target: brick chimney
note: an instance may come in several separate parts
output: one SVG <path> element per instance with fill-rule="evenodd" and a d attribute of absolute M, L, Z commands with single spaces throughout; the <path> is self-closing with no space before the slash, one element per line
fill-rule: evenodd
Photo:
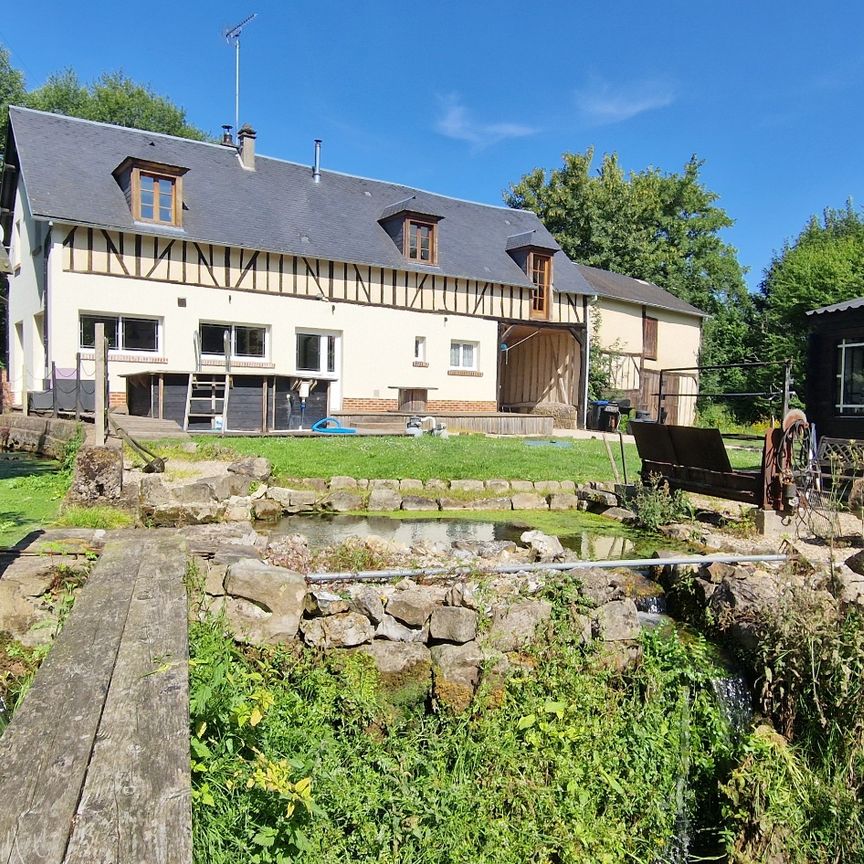
<path fill-rule="evenodd" d="M 255 141 L 257 136 L 255 131 L 248 124 L 244 124 L 238 131 L 239 149 L 239 153 L 243 167 L 248 170 L 255 171 Z"/>

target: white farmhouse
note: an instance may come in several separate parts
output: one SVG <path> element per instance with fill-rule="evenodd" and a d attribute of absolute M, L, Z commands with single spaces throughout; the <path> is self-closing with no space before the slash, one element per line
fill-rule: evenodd
<path fill-rule="evenodd" d="M 575 406 L 579 422 L 585 423 L 591 310 L 600 316 L 599 340 L 616 358 L 616 387 L 637 394 L 650 367 L 696 365 L 702 314 L 658 287 L 573 264 L 533 213 L 457 200 L 394 184 L 320 170 L 317 155 L 313 168 L 255 154 L 255 132 L 242 127 L 238 142 L 206 143 L 12 107 L 0 199 L 0 222 L 10 256 L 7 369 L 14 404 L 94 363 L 95 324 L 103 323 L 109 344 L 110 403 L 136 414 L 167 418 L 190 430 L 279 431 L 306 426 L 327 414 L 368 415 L 397 412 L 494 417 L 557 402 Z"/>

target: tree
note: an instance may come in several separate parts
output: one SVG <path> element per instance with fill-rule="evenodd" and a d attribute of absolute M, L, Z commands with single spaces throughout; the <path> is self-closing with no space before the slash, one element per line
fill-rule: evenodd
<path fill-rule="evenodd" d="M 848 201 L 843 209 L 826 209 L 820 219 L 813 215 L 794 243 L 785 245 L 773 258 L 765 273 L 757 300 L 758 324 L 753 337 L 762 347 L 766 359 L 782 360 L 788 358 L 793 360 L 800 396 L 806 395 L 806 350 L 808 326 L 807 311 L 864 295 L 864 219 Z"/>
<path fill-rule="evenodd" d="M 207 140 L 207 134 L 187 122 L 185 111 L 152 91 L 148 86 L 137 84 L 121 72 L 103 74 L 91 84 L 82 84 L 73 70 L 69 69 L 51 76 L 43 86 L 27 94 L 25 102 L 30 107 L 47 111 L 54 111 L 71 116 L 199 140 Z"/>
<path fill-rule="evenodd" d="M 23 101 L 25 90 L 25 84 L 23 74 L 12 67 L 8 50 L 0 44 L 0 163 L 2 161 L 5 150 L 8 119 L 8 105 L 13 104 L 19 104 Z"/>
<path fill-rule="evenodd" d="M 534 211 L 557 239 L 568 256 L 575 261 L 651 281 L 712 316 L 705 323 L 701 363 L 718 366 L 749 358 L 752 349 L 748 337 L 753 306 L 734 247 L 724 242 L 719 233 L 734 222 L 716 203 L 718 196 L 703 186 L 699 174 L 703 162 L 692 156 L 681 173 L 664 173 L 654 168 L 625 174 L 615 154 L 604 155 L 597 173 L 590 173 L 595 151 L 591 148 L 582 153 L 564 153 L 563 167 L 550 172 L 536 168 L 504 193 L 507 205 Z M 740 391 L 744 379 L 739 370 L 724 370 L 702 376 L 703 389 Z"/>

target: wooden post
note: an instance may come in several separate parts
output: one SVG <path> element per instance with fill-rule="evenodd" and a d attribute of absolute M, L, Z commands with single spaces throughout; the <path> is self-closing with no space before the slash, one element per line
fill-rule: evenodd
<path fill-rule="evenodd" d="M 57 392 L 57 382 L 56 365 L 55 361 L 51 361 L 51 377 L 52 399 L 52 412 L 55 419 L 58 415 Z"/>
<path fill-rule="evenodd" d="M 76 371 L 75 394 L 75 417 L 76 421 L 80 421 L 81 405 L 80 391 L 81 387 L 81 352 L 76 352 Z"/>
<path fill-rule="evenodd" d="M 95 403 L 94 410 L 94 421 L 97 446 L 105 446 L 106 399 L 106 383 L 105 379 L 106 373 L 106 342 L 104 332 L 104 323 L 95 323 L 95 366 L 94 399 Z"/>

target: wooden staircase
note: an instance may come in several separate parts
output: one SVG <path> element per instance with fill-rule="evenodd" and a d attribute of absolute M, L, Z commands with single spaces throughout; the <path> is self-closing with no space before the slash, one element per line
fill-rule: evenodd
<path fill-rule="evenodd" d="M 193 431 L 208 428 L 202 425 L 202 421 L 209 421 L 209 429 L 224 431 L 227 424 L 227 416 L 230 391 L 230 375 L 214 373 L 191 373 L 189 379 L 184 425 L 184 430 L 190 430 L 190 420 L 198 422 L 193 422 Z"/>

